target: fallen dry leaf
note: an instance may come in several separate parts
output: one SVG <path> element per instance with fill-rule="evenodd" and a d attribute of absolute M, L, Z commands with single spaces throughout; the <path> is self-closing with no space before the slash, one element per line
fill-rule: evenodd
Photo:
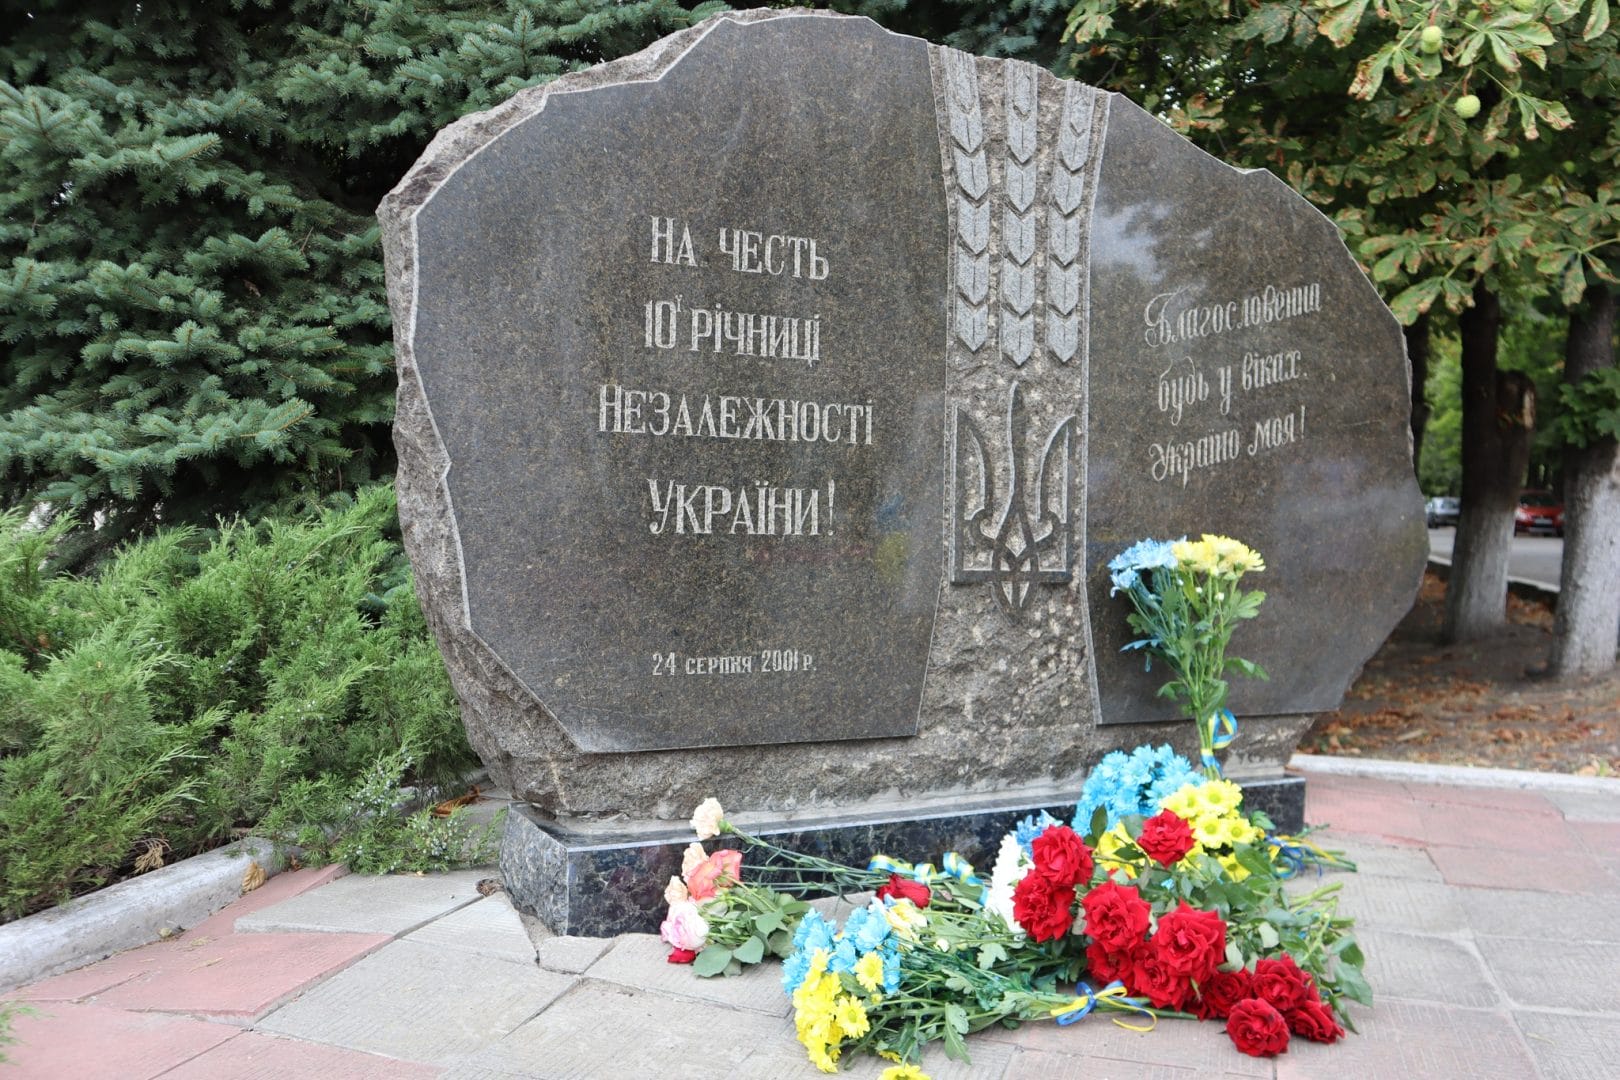
<path fill-rule="evenodd" d="M 241 890 L 243 894 L 256 890 L 264 884 L 267 879 L 267 874 L 263 867 L 255 861 L 249 864 L 243 876 Z"/>

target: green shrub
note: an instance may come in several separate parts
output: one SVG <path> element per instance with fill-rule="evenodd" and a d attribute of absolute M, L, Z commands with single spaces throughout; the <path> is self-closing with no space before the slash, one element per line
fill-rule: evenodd
<path fill-rule="evenodd" d="M 346 792 L 381 767 L 405 773 L 401 748 L 410 747 L 409 782 L 426 790 L 448 784 L 473 764 L 445 671 L 413 594 L 400 544 L 391 487 L 376 487 L 313 520 L 224 525 L 216 534 L 177 527 L 125 548 L 86 578 L 53 572 L 49 558 L 71 521 L 38 528 L 18 513 L 0 515 L 0 919 L 16 918 L 131 871 L 137 853 L 154 848 L 187 855 L 253 829 L 265 818 L 311 823 L 322 808 L 338 818 L 352 813 L 329 792 Z"/>

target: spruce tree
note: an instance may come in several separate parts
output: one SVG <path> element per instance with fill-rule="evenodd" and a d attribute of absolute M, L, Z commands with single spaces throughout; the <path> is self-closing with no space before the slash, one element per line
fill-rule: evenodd
<path fill-rule="evenodd" d="M 0 55 L 0 506 L 30 506 L 39 501 L 101 523 L 95 547 L 155 522 L 210 521 L 218 515 L 295 508 L 391 471 L 392 343 L 374 207 L 442 125 L 562 73 L 627 54 L 724 6 L 604 0 L 350 0 L 141 0 L 33 0 L 0 4 L 7 33 Z"/>

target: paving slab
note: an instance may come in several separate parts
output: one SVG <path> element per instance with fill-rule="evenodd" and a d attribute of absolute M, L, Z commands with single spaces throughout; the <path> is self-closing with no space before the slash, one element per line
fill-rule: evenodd
<path fill-rule="evenodd" d="M 782 988 L 780 964 L 773 962 L 755 965 L 732 977 L 701 978 L 694 975 L 690 966 L 667 963 L 669 947 L 653 934 L 622 935 L 613 947 L 585 971 L 587 977 L 628 987 L 781 1017 L 789 1014 L 792 1005 Z"/>
<path fill-rule="evenodd" d="M 1310 838 L 1325 849 L 1341 851 L 1357 865 L 1356 872 L 1324 870 L 1320 876 L 1313 870 L 1306 870 L 1297 880 L 1304 882 L 1340 880 L 1349 883 L 1368 876 L 1395 877 L 1413 881 L 1443 882 L 1442 874 L 1423 848 L 1409 845 L 1377 843 L 1361 836 L 1322 831 Z"/>
<path fill-rule="evenodd" d="M 1276 1059 L 1277 1080 L 1327 1080 L 1344 1077 L 1364 1077 L 1370 1080 L 1452 1078 L 1467 1080 L 1478 1077 L 1521 1078 L 1535 1077 L 1535 1065 L 1513 1019 L 1505 1012 L 1401 1001 L 1381 1001 L 1374 1010 L 1357 1009 L 1353 1015 L 1361 1036 L 1352 1035 L 1330 1046 L 1293 1038 L 1286 1053 Z"/>
<path fill-rule="evenodd" d="M 1478 1008 L 1501 1008 L 1507 1005 L 1472 942 L 1436 937 L 1357 928 L 1356 936 L 1368 963 L 1363 970 L 1379 1004 L 1393 998 Z"/>
<path fill-rule="evenodd" d="M 1553 791 L 1547 793 L 1547 798 L 1560 808 L 1567 821 L 1620 822 L 1620 780 L 1609 780 L 1615 789 L 1612 794 L 1602 793 Z"/>
<path fill-rule="evenodd" d="M 1620 944 L 1620 891 L 1601 896 L 1553 894 L 1522 890 L 1480 889 L 1458 889 L 1456 893 L 1465 912 L 1468 926 L 1477 934 L 1502 937 L 1517 937 L 1535 940 L 1559 939 Z"/>
<path fill-rule="evenodd" d="M 1526 1010 L 1517 1010 L 1514 1015 L 1545 1080 L 1612 1080 L 1616 1073 L 1615 1048 L 1620 1045 L 1620 1017 L 1598 1017 Z"/>
<path fill-rule="evenodd" d="M 257 1026 L 258 1030 L 417 1061 L 448 1066 L 496 1041 L 547 1006 L 576 982 L 574 978 L 542 970 L 532 963 L 516 963 L 464 951 L 433 947 L 417 942 L 397 940 L 265 1017 Z M 593 1023 L 581 1031 L 599 1030 Z"/>
<path fill-rule="evenodd" d="M 1595 861 L 1572 856 L 1568 853 L 1513 852 L 1510 858 L 1499 852 L 1477 847 L 1453 847 L 1432 843 L 1426 850 L 1448 885 L 1572 894 L 1597 894 L 1612 890 L 1614 882 L 1603 866 Z"/>
<path fill-rule="evenodd" d="M 1401 931 L 1436 934 L 1451 934 L 1461 931 L 1465 924 L 1462 902 L 1467 891 L 1447 885 L 1392 878 L 1368 876 L 1347 884 L 1340 896 L 1339 913 L 1356 918 L 1357 928 L 1383 928 Z"/>
<path fill-rule="evenodd" d="M 1311 793 L 1312 784 L 1308 784 L 1306 819 L 1310 824 L 1329 829 L 1335 833 L 1402 839 L 1412 842 L 1421 841 L 1425 835 L 1424 826 L 1414 803 L 1405 795 L 1366 795 L 1334 788 Z"/>
<path fill-rule="evenodd" d="M 94 1004 L 55 1003 L 38 1006 L 38 1015 L 17 1017 L 12 1032 L 19 1042 L 5 1049 L 11 1063 L 0 1067 L 6 1077 L 45 1079 L 103 1077 L 124 1080 L 149 1080 L 233 1037 L 239 1030 L 226 1025 L 170 1015 L 131 1012 Z"/>
<path fill-rule="evenodd" d="M 319 1077 L 334 1080 L 432 1080 L 442 1071 L 438 1066 L 411 1062 L 341 1048 L 245 1031 L 163 1074 L 162 1080 L 308 1080 Z"/>
<path fill-rule="evenodd" d="M 323 932 L 383 933 L 392 936 L 404 935 L 441 916 L 482 898 L 475 885 L 488 874 L 479 870 L 426 875 L 350 875 L 270 907 L 238 918 L 234 926 L 238 933 L 319 931 Z"/>
<path fill-rule="evenodd" d="M 152 971 L 122 983 L 97 996 L 97 1003 L 131 1010 L 182 1013 L 240 1023 L 247 1022 L 389 942 L 385 934 L 309 934 L 239 935 L 164 949 Z"/>
<path fill-rule="evenodd" d="M 543 936 L 536 942 L 537 960 L 541 967 L 552 971 L 575 974 L 583 972 L 614 944 L 615 939 L 572 936 Z"/>
<path fill-rule="evenodd" d="M 234 932 L 237 919 L 263 910 L 319 887 L 348 874 L 348 869 L 340 863 L 323 867 L 304 868 L 294 871 L 285 871 L 268 879 L 258 888 L 245 893 L 236 900 L 180 935 L 182 941 L 206 937 L 216 938 Z"/>
<path fill-rule="evenodd" d="M 518 913 L 504 894 L 497 893 L 461 908 L 410 933 L 405 939 L 428 945 L 472 952 L 481 955 L 523 963 L 535 963 L 536 949 Z"/>
<path fill-rule="evenodd" d="M 1574 852 L 1580 849 L 1579 841 L 1561 818 L 1505 812 L 1494 812 L 1475 807 L 1420 802 L 1416 804 L 1424 828 L 1423 837 L 1428 843 L 1478 848 L 1495 853 L 1544 853 Z"/>
<path fill-rule="evenodd" d="M 1495 788 L 1467 787 L 1407 783 L 1407 795 L 1416 802 L 1441 805 L 1482 809 L 1493 812 L 1562 817 L 1562 811 L 1548 794 L 1536 791 Z"/>
<path fill-rule="evenodd" d="M 445 1080 L 600 1080 L 713 1080 L 720 1077 L 767 1079 L 819 1076 L 795 1037 L 790 1021 L 754 1012 L 654 994 L 640 994 L 610 985 L 585 982 L 510 1035 L 445 1072 Z M 950 1061 L 937 1051 L 924 1057 L 924 1069 L 936 1080 L 995 1080 L 1003 1075 L 1014 1049 L 973 1037 L 968 1040 L 971 1064 Z M 838 1076 L 853 1080 L 875 1080 L 889 1064 L 868 1054 L 842 1060 Z M 581 1038 L 581 1032 L 614 1032 L 613 1038 Z"/>
<path fill-rule="evenodd" d="M 1484 960 L 1509 999 L 1516 1005 L 1620 1014 L 1620 964 L 1611 945 L 1593 943 L 1480 936 L 1477 943 Z"/>
<path fill-rule="evenodd" d="M 1205 1077 L 1235 1078 L 1250 1075 L 1235 1073 L 1211 1074 L 1195 1068 L 1121 1061 L 1084 1055 L 1064 1055 L 1048 1052 L 1023 1050 L 1019 1052 L 1003 1076 L 1003 1080 L 1201 1080 Z"/>
<path fill-rule="evenodd" d="M 1620 821 L 1610 822 L 1572 821 L 1568 823 L 1571 830 L 1577 835 L 1588 852 L 1601 857 L 1620 854 Z"/>
<path fill-rule="evenodd" d="M 1161 1018 L 1149 1032 L 1137 1031 L 1117 1025 L 1107 1013 L 1094 1013 L 1081 1021 L 1065 1027 L 1053 1022 L 1028 1023 L 1017 1029 L 992 1028 L 975 1036 L 977 1040 L 997 1042 L 1042 1055 L 1095 1058 L 1113 1062 L 1123 1067 L 1163 1065 L 1195 1070 L 1201 1074 L 1271 1078 L 1273 1071 L 1271 1062 L 1240 1053 L 1225 1033 L 1223 1023 Z"/>

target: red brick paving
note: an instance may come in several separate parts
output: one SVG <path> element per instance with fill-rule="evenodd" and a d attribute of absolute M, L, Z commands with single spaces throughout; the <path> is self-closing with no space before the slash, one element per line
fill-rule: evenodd
<path fill-rule="evenodd" d="M 388 934 L 295 933 L 291 934 L 234 934 L 215 940 L 200 938 L 191 943 L 176 941 L 146 948 L 159 951 L 157 962 L 148 973 L 116 985 L 96 998 L 100 1004 L 135 1010 L 185 1013 L 239 1021 L 251 1020 L 392 940 Z"/>
<path fill-rule="evenodd" d="M 19 1043 L 6 1049 L 12 1063 L 0 1067 L 9 1080 L 75 1080 L 98 1077 L 122 1080 L 147 1080 L 191 1059 L 239 1033 L 233 1027 L 194 1019 L 157 1014 L 130 1012 L 94 1004 L 52 1003 L 38 1005 L 39 1015 L 18 1017 L 12 1026 Z"/>

